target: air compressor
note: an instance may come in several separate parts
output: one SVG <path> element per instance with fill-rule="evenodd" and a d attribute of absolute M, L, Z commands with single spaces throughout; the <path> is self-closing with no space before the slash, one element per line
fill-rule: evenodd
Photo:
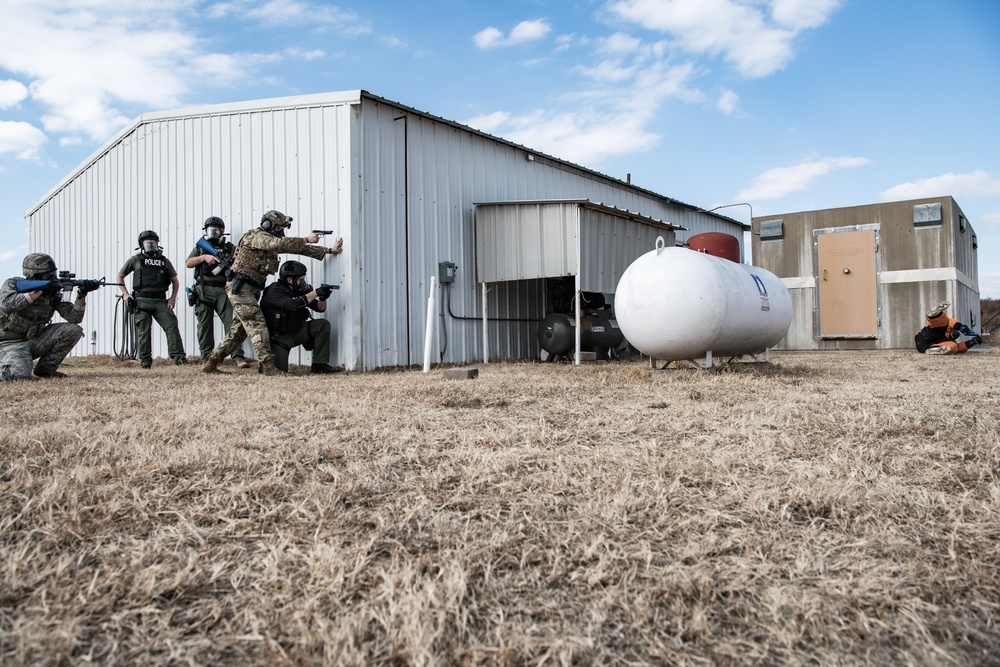
<path fill-rule="evenodd" d="M 594 352 L 597 359 L 606 361 L 614 358 L 616 349 L 621 345 L 624 339 L 611 309 L 601 309 L 581 312 L 581 326 L 580 331 L 581 351 Z M 558 360 L 562 358 L 572 358 L 576 345 L 575 314 L 554 313 L 547 316 L 538 323 L 537 336 L 540 347 L 549 354 L 549 360 Z"/>

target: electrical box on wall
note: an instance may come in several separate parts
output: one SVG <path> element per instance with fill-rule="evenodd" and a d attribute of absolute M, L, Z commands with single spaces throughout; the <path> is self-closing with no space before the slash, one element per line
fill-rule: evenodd
<path fill-rule="evenodd" d="M 439 262 L 439 284 L 454 283 L 456 272 L 458 267 L 455 263 L 447 261 Z"/>

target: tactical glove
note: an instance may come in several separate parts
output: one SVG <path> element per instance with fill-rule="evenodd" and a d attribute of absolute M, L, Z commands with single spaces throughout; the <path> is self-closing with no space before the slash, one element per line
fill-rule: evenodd
<path fill-rule="evenodd" d="M 331 296 L 333 289 L 331 286 L 326 285 L 322 285 L 316 289 L 317 297 L 318 300 L 323 301 L 327 300 Z"/>
<path fill-rule="evenodd" d="M 59 282 L 53 280 L 48 282 L 41 290 L 44 296 L 51 298 L 55 297 L 60 293 L 62 288 Z"/>
<path fill-rule="evenodd" d="M 78 297 L 82 297 L 91 292 L 99 289 L 100 285 L 99 281 L 87 279 L 88 280 L 82 280 L 78 285 Z"/>

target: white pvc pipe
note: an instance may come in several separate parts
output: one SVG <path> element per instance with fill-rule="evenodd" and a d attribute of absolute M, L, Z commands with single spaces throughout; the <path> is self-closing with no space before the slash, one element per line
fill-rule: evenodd
<path fill-rule="evenodd" d="M 427 373 L 430 369 L 433 335 L 434 331 L 436 278 L 432 275 L 430 278 L 430 291 L 428 299 L 427 314 L 425 332 L 424 359 L 423 372 Z"/>
<path fill-rule="evenodd" d="M 488 291 L 485 281 L 482 285 L 482 306 L 483 328 L 483 364 L 489 364 L 488 335 L 487 295 Z"/>

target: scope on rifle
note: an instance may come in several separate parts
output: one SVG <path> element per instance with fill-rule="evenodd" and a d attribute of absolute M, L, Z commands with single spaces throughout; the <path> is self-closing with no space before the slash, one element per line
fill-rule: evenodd
<path fill-rule="evenodd" d="M 76 274 L 66 270 L 62 270 L 58 272 L 58 278 L 61 280 L 71 280 L 76 278 Z"/>

